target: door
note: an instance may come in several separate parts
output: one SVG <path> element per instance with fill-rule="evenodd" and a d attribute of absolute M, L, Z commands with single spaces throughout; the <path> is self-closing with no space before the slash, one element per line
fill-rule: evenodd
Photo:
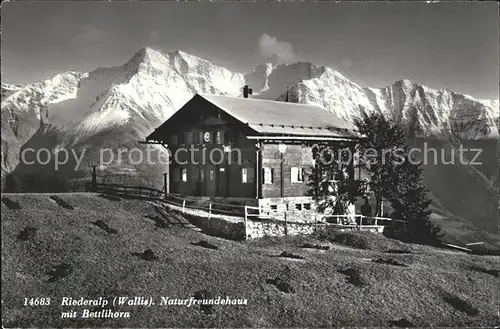
<path fill-rule="evenodd" d="M 223 167 L 219 167 L 217 173 L 217 188 L 218 186 L 217 192 L 217 196 L 222 197 L 227 197 L 227 168 Z"/>
<path fill-rule="evenodd" d="M 198 170 L 198 179 L 196 185 L 196 195 L 199 196 L 204 196 L 206 195 L 205 180 L 206 173 L 205 172 L 205 168 L 202 166 L 198 167 L 194 167 L 194 170 Z"/>
<path fill-rule="evenodd" d="M 216 183 L 216 179 L 215 166 L 211 165 L 207 166 L 206 167 L 206 172 L 205 176 L 206 184 L 205 186 L 206 190 L 206 196 L 216 196 L 216 190 L 217 186 Z"/>

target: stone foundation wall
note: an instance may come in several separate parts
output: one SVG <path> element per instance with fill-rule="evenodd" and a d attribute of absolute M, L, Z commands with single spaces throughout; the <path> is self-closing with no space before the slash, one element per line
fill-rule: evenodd
<path fill-rule="evenodd" d="M 247 229 L 246 233 L 247 239 L 261 238 L 265 236 L 283 236 L 288 235 L 290 236 L 303 234 L 306 235 L 311 234 L 315 232 L 315 224 L 295 223 L 287 223 L 285 226 L 285 223 L 280 221 L 273 221 L 269 220 L 265 221 L 249 220 L 247 223 Z"/>
<path fill-rule="evenodd" d="M 285 223 L 281 221 L 277 221 L 265 220 L 261 221 L 253 220 L 249 220 L 247 223 L 246 237 L 249 239 L 261 238 L 265 236 L 280 236 L 309 235 L 322 230 L 332 226 L 311 223 L 291 222 Z M 361 230 L 376 233 L 383 233 L 384 226 L 367 226 L 361 228 Z M 349 228 L 340 228 L 339 226 L 338 231 L 353 231 L 360 229 L 355 227 Z"/>
<path fill-rule="evenodd" d="M 250 219 L 247 221 L 246 230 L 243 218 L 239 221 L 223 219 L 224 217 L 209 218 L 190 214 L 184 214 L 184 216 L 193 224 L 201 229 L 204 233 L 228 239 L 239 241 L 244 240 L 246 235 L 246 239 L 252 239 L 261 238 L 265 236 L 280 236 L 309 235 L 314 233 L 318 230 L 323 230 L 331 225 L 317 224 L 313 222 L 288 222 L 272 220 L 260 220 Z M 379 233 L 383 232 L 383 226 L 365 226 L 361 230 Z M 355 227 L 339 227 L 338 231 L 359 230 Z"/>

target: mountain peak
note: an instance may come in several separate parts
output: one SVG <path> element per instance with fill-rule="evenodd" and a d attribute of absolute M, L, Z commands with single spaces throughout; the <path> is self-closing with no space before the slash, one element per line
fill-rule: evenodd
<path fill-rule="evenodd" d="M 155 56 L 159 54 L 162 54 L 162 52 L 160 51 L 147 46 L 138 50 L 136 54 L 140 54 L 142 56 Z"/>
<path fill-rule="evenodd" d="M 174 56 L 191 56 L 191 55 L 179 49 L 171 52 L 168 53 Z"/>
<path fill-rule="evenodd" d="M 137 66 L 141 64 L 142 63 L 147 63 L 151 64 L 153 62 L 164 61 L 165 59 L 165 55 L 161 52 L 152 48 L 148 47 L 144 47 L 137 51 L 134 55 L 125 65 L 126 67 Z"/>
<path fill-rule="evenodd" d="M 210 62 L 202 58 L 185 52 L 180 50 L 174 50 L 176 51 L 169 52 L 167 55 L 171 61 L 179 60 L 180 59 L 187 63 L 188 65 L 191 64 L 202 63 L 206 65 L 208 64 L 210 65 L 214 65 Z"/>
<path fill-rule="evenodd" d="M 407 87 L 411 86 L 416 84 L 416 82 L 412 80 L 408 79 L 401 79 L 395 82 L 396 85 L 401 85 Z"/>

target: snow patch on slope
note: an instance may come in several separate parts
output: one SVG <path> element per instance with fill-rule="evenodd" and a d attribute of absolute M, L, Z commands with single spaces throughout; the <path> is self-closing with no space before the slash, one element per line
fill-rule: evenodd
<path fill-rule="evenodd" d="M 2 82 L 1 85 L 1 97 L 2 101 L 11 95 L 18 91 L 22 89 L 22 86 L 20 85 L 8 84 Z"/>

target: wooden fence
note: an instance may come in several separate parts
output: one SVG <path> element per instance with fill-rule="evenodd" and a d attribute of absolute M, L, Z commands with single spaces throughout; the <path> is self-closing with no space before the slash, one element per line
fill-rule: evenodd
<path fill-rule="evenodd" d="M 316 228 L 323 225 L 345 229 L 363 230 L 364 229 L 379 229 L 385 226 L 401 222 L 406 226 L 406 222 L 384 217 L 371 217 L 360 215 L 327 215 L 319 214 L 313 211 L 285 211 L 268 208 L 237 204 L 222 203 L 214 202 L 208 198 L 196 198 L 173 194 L 165 194 L 165 187 L 161 190 L 144 186 L 129 186 L 120 184 L 108 183 L 99 183 L 95 181 L 88 181 L 86 184 L 86 190 L 91 191 L 135 198 L 159 200 L 177 207 L 184 214 L 187 210 L 204 212 L 203 216 L 209 219 L 215 215 L 230 216 L 234 218 L 240 218 L 244 223 L 246 232 L 248 220 L 256 219 L 278 223 L 285 225 L 285 233 L 288 224 L 312 225 Z M 293 217 L 300 214 L 302 220 L 298 221 Z M 305 218 L 309 216 L 308 220 Z"/>
<path fill-rule="evenodd" d="M 105 193 L 112 194 L 125 195 L 134 197 L 153 198 L 158 198 L 166 196 L 164 190 L 159 190 L 154 188 L 143 186 L 130 186 L 118 184 L 108 183 L 96 183 L 92 184 L 89 180 L 86 185 L 86 190 L 89 191 Z"/>
<path fill-rule="evenodd" d="M 303 224 L 309 223 L 311 225 L 327 225 L 342 228 L 352 228 L 358 230 L 373 228 L 374 229 L 393 224 L 394 223 L 401 223 L 406 226 L 405 221 L 384 217 L 373 217 L 361 215 L 353 215 L 349 214 L 343 215 L 327 215 L 310 212 L 310 220 Z M 245 216 L 244 214 L 245 223 L 252 217 L 261 219 L 267 217 L 272 220 L 284 222 L 286 224 L 290 221 L 289 212 L 266 209 L 261 207 L 245 206 Z M 380 225 L 381 223 L 391 223 L 384 225 Z M 263 215 L 264 212 L 267 215 Z"/>

